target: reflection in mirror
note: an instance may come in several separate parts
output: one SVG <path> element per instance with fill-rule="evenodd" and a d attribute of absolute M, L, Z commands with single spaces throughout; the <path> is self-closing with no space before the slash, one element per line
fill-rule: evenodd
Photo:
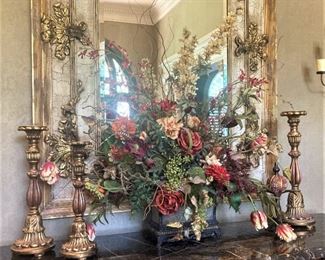
<path fill-rule="evenodd" d="M 100 100 L 104 108 L 111 107 L 113 111 L 106 110 L 105 118 L 107 119 L 115 115 L 126 116 L 132 116 L 128 102 L 129 90 L 134 86 L 135 80 L 134 74 L 138 72 L 140 64 L 145 57 L 153 67 L 153 72 L 158 75 L 159 80 L 167 80 L 173 64 L 177 60 L 179 51 L 182 45 L 179 39 L 183 38 L 184 27 L 199 39 L 195 53 L 200 53 L 207 43 L 211 33 L 221 24 L 226 13 L 227 4 L 225 0 L 146 0 L 100 0 L 99 11 L 100 25 L 99 29 L 100 37 Z M 201 101 L 206 101 L 217 96 L 219 91 L 227 85 L 227 50 L 223 50 L 221 54 L 211 58 L 211 67 L 208 74 L 202 74 L 197 83 L 198 93 L 197 98 Z M 162 98 L 164 90 L 157 90 Z"/>

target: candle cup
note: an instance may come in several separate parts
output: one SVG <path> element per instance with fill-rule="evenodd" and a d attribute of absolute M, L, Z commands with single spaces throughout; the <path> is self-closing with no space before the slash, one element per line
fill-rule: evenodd
<path fill-rule="evenodd" d="M 21 126 L 17 129 L 20 131 L 25 131 L 29 145 L 26 152 L 27 158 L 30 168 L 27 174 L 29 178 L 29 185 L 26 198 L 29 209 L 25 222 L 25 225 L 23 229 L 23 238 L 15 241 L 11 248 L 12 252 L 23 255 L 34 255 L 37 257 L 41 256 L 47 251 L 54 247 L 53 238 L 45 236 L 44 231 L 45 229 L 42 223 L 42 218 L 39 212 L 39 208 L 42 196 L 39 184 L 39 174 L 38 165 L 40 158 L 40 153 L 38 145 L 42 132 L 47 130 L 47 127 L 43 126 Z"/>

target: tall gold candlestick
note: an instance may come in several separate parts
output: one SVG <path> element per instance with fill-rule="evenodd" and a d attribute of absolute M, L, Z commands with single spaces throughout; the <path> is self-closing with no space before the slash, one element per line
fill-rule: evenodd
<path fill-rule="evenodd" d="M 86 202 L 84 196 L 84 175 L 85 165 L 84 160 L 86 156 L 85 147 L 89 143 L 81 142 L 72 142 L 71 145 L 72 150 L 73 166 L 72 164 L 73 169 L 74 179 L 73 184 L 75 188 L 72 207 L 75 215 L 75 219 L 72 225 L 72 229 L 71 234 L 68 241 L 64 243 L 61 249 L 61 253 L 65 256 L 71 258 L 81 259 L 85 259 L 95 254 L 96 244 L 88 239 L 86 224 L 83 218 L 84 213 L 86 208 Z"/>
<path fill-rule="evenodd" d="M 301 139 L 301 135 L 298 130 L 298 126 L 300 122 L 299 117 L 307 115 L 306 111 L 286 111 L 281 113 L 281 116 L 285 116 L 288 117 L 288 123 L 290 127 L 290 131 L 287 136 L 291 149 L 288 155 L 292 158 L 290 167 L 291 173 L 291 179 L 290 181 L 292 188 L 288 195 L 287 210 L 284 216 L 284 221 L 294 226 L 305 226 L 310 228 L 314 225 L 315 221 L 312 216 L 306 213 L 304 207 L 304 200 L 303 195 L 299 187 L 301 180 L 301 174 L 298 162 L 298 159 L 300 155 L 300 151 L 298 149 Z"/>
<path fill-rule="evenodd" d="M 38 179 L 39 175 L 38 165 L 40 158 L 40 152 L 38 146 L 42 131 L 46 131 L 48 127 L 42 126 L 20 126 L 17 131 L 25 131 L 28 142 L 28 148 L 26 152 L 27 158 L 30 168 L 27 174 L 29 178 L 29 185 L 26 197 L 29 210 L 25 221 L 25 225 L 23 229 L 23 238 L 16 240 L 11 249 L 14 253 L 26 255 L 34 255 L 38 257 L 43 255 L 47 251 L 54 247 L 53 238 L 45 236 L 44 231 L 45 229 L 42 223 L 42 218 L 39 212 L 39 207 L 42 197 Z"/>

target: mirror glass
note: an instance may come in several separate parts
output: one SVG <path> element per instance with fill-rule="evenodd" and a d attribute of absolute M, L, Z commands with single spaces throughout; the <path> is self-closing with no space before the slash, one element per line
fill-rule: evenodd
<path fill-rule="evenodd" d="M 100 23 L 99 30 L 100 49 L 99 68 L 99 85 L 100 101 L 103 107 L 112 108 L 106 110 L 105 119 L 111 119 L 118 115 L 132 117 L 132 112 L 128 103 L 128 98 L 137 79 L 139 65 L 145 59 L 152 64 L 154 73 L 162 79 L 166 79 L 173 63 L 177 59 L 182 43 L 179 39 L 183 38 L 183 31 L 185 27 L 191 34 L 196 36 L 198 41 L 196 52 L 199 52 L 207 44 L 210 34 L 223 22 L 223 18 L 226 16 L 227 4 L 225 0 L 100 0 L 99 7 L 99 19 Z M 203 101 L 217 96 L 219 92 L 227 83 L 227 48 L 219 55 L 213 56 L 209 73 L 201 76 L 197 82 L 198 93 L 197 98 Z"/>

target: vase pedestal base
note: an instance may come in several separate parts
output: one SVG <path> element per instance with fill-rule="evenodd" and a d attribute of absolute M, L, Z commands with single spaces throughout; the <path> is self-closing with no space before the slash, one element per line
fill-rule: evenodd
<path fill-rule="evenodd" d="M 184 211 L 182 210 L 170 215 L 165 216 L 160 214 L 154 207 L 146 219 L 145 224 L 144 235 L 147 239 L 156 242 L 158 249 L 164 243 L 180 241 L 197 240 L 192 229 L 191 222 L 185 221 L 184 216 Z M 208 224 L 208 227 L 202 231 L 201 238 L 213 237 L 217 239 L 221 237 L 221 232 L 220 228 L 216 219 L 216 207 L 214 206 L 207 209 L 206 220 Z M 168 225 L 176 222 L 182 223 L 182 228 L 173 228 Z"/>
<path fill-rule="evenodd" d="M 172 228 L 166 228 L 162 230 L 156 227 L 151 226 L 153 225 L 148 225 L 145 229 L 144 231 L 144 235 L 146 239 L 150 240 L 155 242 L 158 248 L 160 248 L 162 244 L 171 242 L 169 243 L 180 241 L 186 241 L 191 240 L 195 241 L 195 236 L 193 232 L 190 227 L 185 227 L 180 229 Z M 203 232 L 202 230 L 201 239 L 208 238 L 214 238 L 219 239 L 221 236 L 221 232 L 220 227 L 216 224 L 213 225 L 209 223 L 209 225 Z M 186 235 L 185 237 L 184 233 L 188 233 L 187 237 Z"/>

